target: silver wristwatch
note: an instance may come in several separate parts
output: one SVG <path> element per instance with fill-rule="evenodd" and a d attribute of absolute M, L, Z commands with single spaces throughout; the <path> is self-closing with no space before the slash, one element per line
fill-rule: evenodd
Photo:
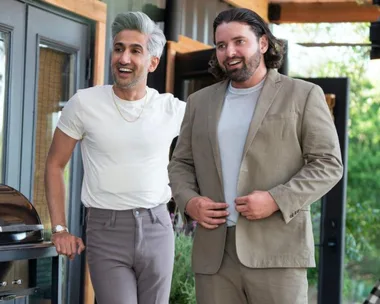
<path fill-rule="evenodd" d="M 52 230 L 52 234 L 64 232 L 69 232 L 68 228 L 65 226 L 61 225 L 57 225 L 53 227 Z"/>

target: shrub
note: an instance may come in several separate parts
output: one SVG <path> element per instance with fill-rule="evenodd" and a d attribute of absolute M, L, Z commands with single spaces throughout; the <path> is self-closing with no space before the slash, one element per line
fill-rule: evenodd
<path fill-rule="evenodd" d="M 192 237 L 186 235 L 182 232 L 177 232 L 175 239 L 175 257 L 174 266 L 171 289 L 170 300 L 170 304 L 196 304 L 195 295 L 195 280 L 191 268 Z"/>

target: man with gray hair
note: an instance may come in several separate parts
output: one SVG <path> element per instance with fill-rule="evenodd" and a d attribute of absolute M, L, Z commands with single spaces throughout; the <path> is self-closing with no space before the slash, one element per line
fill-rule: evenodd
<path fill-rule="evenodd" d="M 87 219 L 87 254 L 90 272 L 98 304 L 110 303 L 115 304 L 168 304 L 174 258 L 174 235 L 166 204 L 171 198 L 167 169 L 170 144 L 179 132 L 184 113 L 185 104 L 170 94 L 161 94 L 146 85 L 148 73 L 156 71 L 166 40 L 164 34 L 148 16 L 140 12 L 128 12 L 117 16 L 112 25 L 113 47 L 111 64 L 114 81 L 113 85 L 98 86 L 78 91 L 69 101 L 62 112 L 47 159 L 45 176 L 46 192 L 53 230 L 52 241 L 55 245 L 58 253 L 73 258 L 85 249 L 81 239 L 69 233 L 65 220 L 63 171 L 77 142 L 81 142 L 84 176 L 82 188 L 82 202 L 88 208 Z"/>

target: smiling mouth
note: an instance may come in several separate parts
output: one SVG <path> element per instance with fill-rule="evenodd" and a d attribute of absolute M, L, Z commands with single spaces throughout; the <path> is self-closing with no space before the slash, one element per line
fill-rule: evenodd
<path fill-rule="evenodd" d="M 118 71 L 121 73 L 126 74 L 131 73 L 134 71 L 132 69 L 126 68 L 118 68 Z"/>
<path fill-rule="evenodd" d="M 232 67 L 236 66 L 242 62 L 242 60 L 233 60 L 228 62 L 227 61 L 226 66 L 231 67 Z"/>

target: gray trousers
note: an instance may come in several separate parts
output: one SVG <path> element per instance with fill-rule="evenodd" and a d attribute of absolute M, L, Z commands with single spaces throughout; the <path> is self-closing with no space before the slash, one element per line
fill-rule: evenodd
<path fill-rule="evenodd" d="M 306 268 L 248 268 L 241 264 L 236 253 L 235 226 L 227 229 L 227 233 L 225 249 L 221 267 L 217 273 L 213 275 L 195 274 L 196 290 L 197 304 L 307 304 L 308 300 L 307 293 L 308 289 L 307 272 Z"/>
<path fill-rule="evenodd" d="M 170 217 L 165 204 L 151 209 L 137 209 L 121 211 L 89 208 L 87 219 L 87 240 L 86 245 L 89 270 L 96 298 L 98 304 L 168 304 L 174 260 L 174 234 Z"/>

